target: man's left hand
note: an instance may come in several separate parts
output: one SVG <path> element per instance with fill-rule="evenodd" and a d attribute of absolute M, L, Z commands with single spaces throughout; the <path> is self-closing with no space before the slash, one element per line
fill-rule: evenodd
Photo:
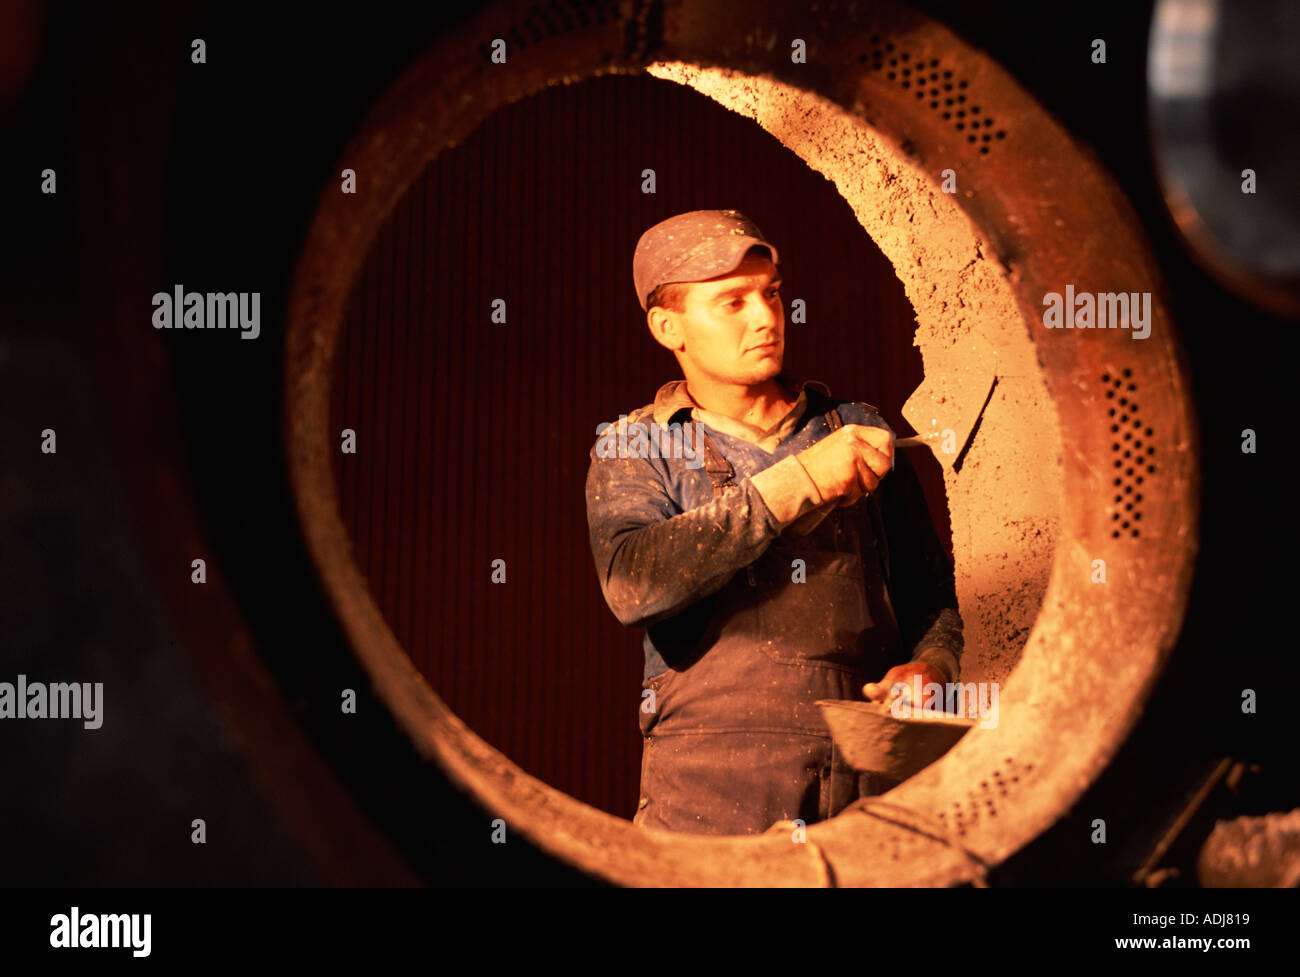
<path fill-rule="evenodd" d="M 889 703 L 900 694 L 911 694 L 914 676 L 920 675 L 922 692 L 926 684 L 933 682 L 942 686 L 946 681 L 944 675 L 935 667 L 927 663 L 913 661 L 905 664 L 896 666 L 888 670 L 878 683 L 868 683 L 863 686 L 863 694 L 868 700 Z M 895 688 L 900 682 L 907 687 L 907 692 L 903 693 Z"/>

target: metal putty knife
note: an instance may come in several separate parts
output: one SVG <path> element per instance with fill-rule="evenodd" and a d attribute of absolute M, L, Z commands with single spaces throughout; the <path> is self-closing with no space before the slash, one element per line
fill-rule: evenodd
<path fill-rule="evenodd" d="M 981 336 L 970 335 L 939 356 L 939 364 L 932 363 L 922 383 L 912 394 L 902 408 L 902 415 L 918 433 L 914 436 L 895 439 L 895 447 L 927 447 L 946 469 L 952 470 L 960 458 L 983 411 L 989 400 L 997 378 L 996 352 Z"/>

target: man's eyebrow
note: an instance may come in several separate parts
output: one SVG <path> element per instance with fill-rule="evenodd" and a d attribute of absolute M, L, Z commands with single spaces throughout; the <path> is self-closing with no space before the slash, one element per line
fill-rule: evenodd
<path fill-rule="evenodd" d="M 714 298 L 720 298 L 748 291 L 751 286 L 747 285 L 740 285 L 719 292 L 715 294 Z M 765 287 L 768 288 L 781 285 L 784 282 L 781 276 L 777 275 L 770 280 Z"/>

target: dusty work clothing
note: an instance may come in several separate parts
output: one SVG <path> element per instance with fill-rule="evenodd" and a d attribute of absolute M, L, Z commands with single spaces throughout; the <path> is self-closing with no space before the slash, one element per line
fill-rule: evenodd
<path fill-rule="evenodd" d="M 800 394 L 795 408 L 768 433 L 695 406 L 681 380 L 662 387 L 654 403 L 619 422 L 633 432 L 662 440 L 654 452 L 640 436 L 622 443 L 640 447 L 619 458 L 609 434 L 592 447 L 586 499 L 594 558 L 605 599 L 622 624 L 646 626 L 641 721 L 643 752 L 637 824 L 699 834 L 745 834 L 763 831 L 779 819 L 825 820 L 874 787 L 843 764 L 814 702 L 820 699 L 861 699 L 861 687 L 912 656 L 929 662 L 955 681 L 962 644 L 950 563 L 938 543 L 915 474 L 901 452 L 877 491 L 850 508 L 824 502 L 795 455 L 845 423 L 889 427 L 871 405 L 833 400 L 818 382 L 786 383 Z M 694 451 L 673 451 L 674 444 L 689 444 Z"/>

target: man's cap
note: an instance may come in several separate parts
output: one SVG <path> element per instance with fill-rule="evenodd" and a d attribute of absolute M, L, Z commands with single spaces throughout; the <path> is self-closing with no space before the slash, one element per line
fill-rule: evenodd
<path fill-rule="evenodd" d="M 641 235 L 635 250 L 633 260 L 633 276 L 639 302 L 646 312 L 649 294 L 661 284 L 673 282 L 698 282 L 718 277 L 737 268 L 749 248 L 758 245 L 768 248 L 773 264 L 778 261 L 777 249 L 767 241 L 754 223 L 735 210 L 699 210 L 676 215 L 657 224 Z"/>

